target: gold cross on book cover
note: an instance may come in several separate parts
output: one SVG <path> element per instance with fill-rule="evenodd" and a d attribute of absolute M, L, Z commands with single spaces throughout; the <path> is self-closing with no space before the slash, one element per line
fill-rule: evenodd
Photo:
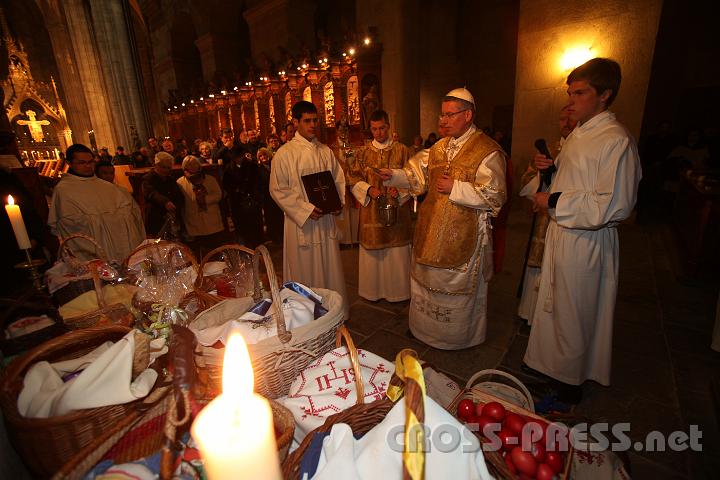
<path fill-rule="evenodd" d="M 301 176 L 303 183 L 309 202 L 326 214 L 341 210 L 342 206 L 331 172 L 326 170 L 321 172 Z"/>

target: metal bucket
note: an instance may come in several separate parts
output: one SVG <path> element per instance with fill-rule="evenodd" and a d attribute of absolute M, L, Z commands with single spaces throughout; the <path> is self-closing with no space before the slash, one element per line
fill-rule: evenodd
<path fill-rule="evenodd" d="M 388 200 L 386 197 L 382 196 L 378 198 L 377 208 L 379 216 L 379 220 L 384 226 L 389 227 L 394 226 L 397 221 L 397 211 L 398 207 L 396 203 Z"/>

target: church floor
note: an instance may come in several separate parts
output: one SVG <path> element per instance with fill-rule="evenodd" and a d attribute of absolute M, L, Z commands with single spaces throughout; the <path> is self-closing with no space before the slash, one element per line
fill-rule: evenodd
<path fill-rule="evenodd" d="M 632 442 L 644 439 L 647 433 L 656 430 L 666 434 L 678 430 L 689 432 L 689 424 L 697 424 L 702 432 L 702 452 L 629 452 L 633 478 L 642 479 L 720 478 L 720 432 L 718 426 L 720 403 L 717 387 L 720 377 L 720 355 L 709 348 L 717 298 L 717 286 L 689 286 L 678 281 L 675 276 L 674 237 L 669 227 L 661 224 L 639 225 L 632 222 L 620 227 L 620 283 L 616 309 L 612 380 L 612 386 L 607 388 L 593 382 L 585 384 L 583 400 L 572 413 L 599 422 L 629 422 Z M 518 301 L 516 293 L 531 219 L 515 201 L 510 218 L 504 270 L 490 283 L 487 339 L 484 345 L 459 351 L 442 351 L 430 347 L 410 337 L 408 325 L 408 302 L 393 303 L 365 301 L 357 296 L 358 248 L 343 248 L 342 253 L 351 310 L 348 325 L 358 346 L 390 359 L 402 348 L 414 348 L 423 360 L 431 363 L 463 385 L 475 371 L 490 368 L 507 370 L 527 382 L 533 382 L 519 370 L 531 330 L 516 314 Z M 282 253 L 273 248 L 278 266 Z"/>

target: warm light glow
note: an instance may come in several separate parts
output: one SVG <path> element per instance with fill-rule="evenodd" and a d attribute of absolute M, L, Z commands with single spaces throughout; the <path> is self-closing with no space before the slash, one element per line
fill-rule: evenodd
<path fill-rule="evenodd" d="M 239 398 L 248 397 L 252 395 L 254 387 L 254 380 L 252 366 L 247 346 L 242 336 L 238 333 L 233 333 L 227 343 L 224 358 L 222 381 L 223 390 L 223 395 L 227 397 Z"/>
<path fill-rule="evenodd" d="M 590 47 L 583 46 L 581 47 L 574 47 L 566 50 L 560 60 L 561 68 L 565 71 L 571 70 L 581 65 L 591 59 L 593 55 Z"/>
<path fill-rule="evenodd" d="M 200 97 L 200 101 L 204 101 L 204 97 Z"/>
<path fill-rule="evenodd" d="M 355 49 L 354 48 L 350 48 L 349 50 L 349 54 L 352 55 L 356 54 L 355 53 Z"/>
<path fill-rule="evenodd" d="M 8 205 L 15 205 L 15 203 L 14 199 L 12 195 L 8 195 Z"/>
<path fill-rule="evenodd" d="M 222 95 L 226 95 L 228 93 L 224 90 L 222 90 L 221 93 Z"/>
<path fill-rule="evenodd" d="M 368 37 L 365 37 L 364 42 L 365 45 L 370 45 L 371 41 L 372 40 Z"/>
<path fill-rule="evenodd" d="M 186 106 L 185 103 L 182 103 L 181 106 L 184 107 Z"/>

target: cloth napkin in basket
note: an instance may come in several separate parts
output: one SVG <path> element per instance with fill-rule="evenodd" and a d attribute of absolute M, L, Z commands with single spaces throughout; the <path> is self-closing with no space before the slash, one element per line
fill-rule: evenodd
<path fill-rule="evenodd" d="M 194 332 L 199 343 L 205 346 L 211 346 L 219 341 L 225 345 L 232 332 L 237 332 L 242 335 L 247 344 L 256 344 L 267 338 L 277 336 L 277 327 L 271 311 L 272 300 L 266 298 L 256 304 L 248 311 L 238 318 L 216 326 L 198 330 L 191 328 Z M 301 327 L 326 314 L 327 310 L 322 305 L 322 297 L 309 288 L 297 282 L 286 282 L 279 291 L 286 327 L 288 331 Z"/>
<path fill-rule="evenodd" d="M 126 403 L 145 397 L 151 390 L 157 378 L 157 371 L 146 367 L 133 381 L 132 376 L 135 343 L 134 330 L 115 343 L 106 342 L 91 352 L 81 357 L 52 364 L 45 361 L 38 362 L 29 369 L 24 378 L 24 386 L 18 398 L 18 409 L 20 414 L 26 417 L 41 418 L 63 415 L 75 410 L 85 409 Z M 156 358 L 167 351 L 162 338 L 151 342 L 150 364 Z M 76 372 L 81 372 L 75 378 L 67 378 Z"/>

